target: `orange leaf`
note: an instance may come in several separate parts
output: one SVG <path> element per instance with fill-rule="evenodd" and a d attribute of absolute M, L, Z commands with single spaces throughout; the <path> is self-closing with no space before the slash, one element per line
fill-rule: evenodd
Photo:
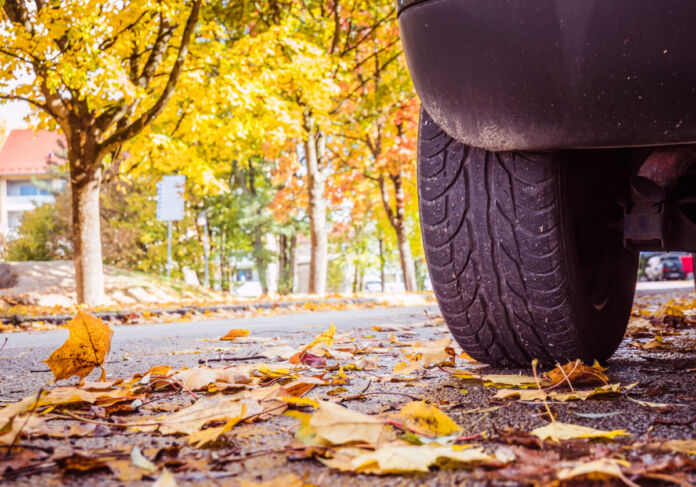
<path fill-rule="evenodd" d="M 69 336 L 65 343 L 53 352 L 45 362 L 51 370 L 56 380 L 66 379 L 78 374 L 81 380 L 88 375 L 97 367 L 102 367 L 101 381 L 105 378 L 105 372 L 102 366 L 109 351 L 113 331 L 99 319 L 80 310 L 75 318 L 68 323 Z"/>
<path fill-rule="evenodd" d="M 243 337 L 247 337 L 249 335 L 250 331 L 245 329 L 232 329 L 224 336 L 219 339 L 222 340 L 234 340 L 237 338 Z"/>

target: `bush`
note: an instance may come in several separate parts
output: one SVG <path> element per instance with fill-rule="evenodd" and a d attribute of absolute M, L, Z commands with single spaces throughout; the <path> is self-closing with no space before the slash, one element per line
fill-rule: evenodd
<path fill-rule="evenodd" d="M 58 202 L 44 204 L 24 213 L 16 237 L 9 239 L 4 254 L 5 259 L 11 261 L 40 261 L 72 259 L 72 244 L 70 236 L 70 223 L 61 210 Z"/>

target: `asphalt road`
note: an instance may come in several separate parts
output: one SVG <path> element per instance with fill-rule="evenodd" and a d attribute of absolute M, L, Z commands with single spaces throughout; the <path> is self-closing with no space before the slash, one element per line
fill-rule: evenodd
<path fill-rule="evenodd" d="M 480 444 L 490 450 L 506 444 L 529 446 L 527 432 L 547 423 L 541 403 L 526 401 L 494 401 L 497 389 L 458 379 L 437 368 L 426 371 L 416 383 L 395 383 L 383 380 L 403 357 L 401 349 L 392 349 L 392 332 L 398 341 L 431 340 L 449 336 L 445 326 L 418 326 L 427 321 L 425 313 L 437 315 L 436 306 L 420 306 L 305 313 L 252 318 L 145 325 L 116 326 L 109 360 L 105 365 L 109 378 L 124 378 L 147 371 L 151 366 L 195 367 L 208 362 L 211 366 L 248 363 L 270 345 L 283 343 L 297 349 L 333 323 L 339 331 L 350 332 L 356 347 L 377 347 L 387 352 L 376 356 L 379 368 L 371 372 L 349 371 L 349 381 L 339 394 L 350 397 L 368 389 L 371 395 L 346 405 L 366 413 L 398 410 L 411 399 L 405 396 L 426 398 L 442 406 L 468 434 L 487 432 Z M 672 454 L 654 451 L 656 441 L 696 438 L 696 382 L 692 379 L 696 368 L 696 334 L 693 329 L 682 329 L 664 335 L 664 343 L 657 348 L 637 347 L 649 343 L 660 331 L 638 334 L 630 332 L 615 355 L 609 360 L 607 374 L 612 382 L 632 387 L 621 394 L 582 401 L 556 402 L 550 405 L 558 421 L 607 430 L 625 429 L 628 435 L 609 442 L 574 441 L 555 445 L 544 443 L 543 452 L 553 462 L 610 455 L 626 458 L 634 465 L 668 465 L 661 471 L 673 476 L 683 469 Z M 290 471 L 314 485 L 349 486 L 367 484 L 380 486 L 463 485 L 545 485 L 549 477 L 540 476 L 534 463 L 523 463 L 535 471 L 486 471 L 438 470 L 418 476 L 374 477 L 339 474 L 310 459 L 290 461 L 285 453 L 253 456 L 259 452 L 281 449 L 291 443 L 297 422 L 292 418 L 278 417 L 265 422 L 238 426 L 229 436 L 230 446 L 200 450 L 187 446 L 185 439 L 154 435 L 146 436 L 111 430 L 106 437 L 70 438 L 71 448 L 94 452 L 137 445 L 159 448 L 176 445 L 182 457 L 193 458 L 205 465 L 224 454 L 252 455 L 246 462 L 226 464 L 214 474 L 234 476 L 238 480 L 256 481 L 273 479 Z M 8 340 L 0 355 L 0 402 L 16 401 L 50 384 L 52 376 L 42 361 L 68 336 L 66 331 L 5 334 Z M 679 289 L 648 289 L 635 300 L 638 306 L 649 314 L 672 297 L 686 297 L 686 285 Z M 87 477 L 63 477 L 64 485 L 120 485 L 109 473 Z M 232 328 L 245 328 L 265 343 L 237 343 L 215 340 Z M 531 373 L 527 370 L 474 365 L 458 358 L 457 368 L 492 374 Z M 17 479 L 15 485 L 48 484 L 57 478 L 54 472 Z M 65 445 L 64 440 L 31 439 L 33 446 L 54 448 Z M 311 391 L 311 397 L 329 400 L 330 385 Z M 188 485 L 197 473 L 177 473 L 181 485 Z M 373 325 L 406 324 L 405 330 L 393 332 Z M 184 393 L 171 400 L 191 401 Z M 152 485 L 149 479 L 136 485 Z M 660 482 L 639 485 L 671 485 Z M 75 379 L 61 383 L 77 384 Z"/>
<path fill-rule="evenodd" d="M 225 335 L 231 328 L 242 328 L 252 330 L 255 335 L 260 334 L 267 336 L 277 333 L 283 334 L 301 331 L 306 331 L 307 327 L 326 326 L 332 324 L 339 330 L 347 330 L 387 323 L 409 324 L 425 320 L 425 312 L 431 315 L 440 314 L 437 305 L 404 307 L 356 309 L 344 311 L 312 312 L 243 318 L 136 325 L 120 325 L 112 326 L 114 333 L 111 346 L 125 346 L 130 343 L 139 347 L 150 341 L 156 341 L 164 338 L 182 341 L 201 339 L 212 339 Z M 53 331 L 14 333 L 6 335 L 8 339 L 4 350 L 60 346 L 68 336 L 66 328 Z"/>

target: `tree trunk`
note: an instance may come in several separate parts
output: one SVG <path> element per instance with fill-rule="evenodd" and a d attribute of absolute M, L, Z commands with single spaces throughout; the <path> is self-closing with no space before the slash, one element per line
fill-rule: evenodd
<path fill-rule="evenodd" d="M 267 268 L 265 243 L 260 229 L 257 229 L 255 233 L 254 242 L 254 250 L 253 252 L 256 266 L 263 294 L 268 294 L 269 290 Z"/>
<path fill-rule="evenodd" d="M 401 172 L 395 175 L 390 173 L 389 178 L 394 188 L 395 198 L 395 209 L 392 209 L 388 190 L 386 186 L 386 180 L 383 175 L 379 177 L 380 192 L 383 204 L 390 223 L 394 229 L 396 234 L 404 284 L 406 291 L 416 291 L 415 266 L 408 239 L 405 212 L 405 196 Z"/>
<path fill-rule="evenodd" d="M 74 150 L 69 157 L 71 180 L 72 217 L 76 293 L 78 303 L 93 306 L 104 304 L 105 299 L 100 224 L 100 205 L 99 198 L 101 178 L 101 172 L 100 165 L 95 156 L 90 157 L 78 154 Z M 97 169 L 90 171 L 83 170 L 84 167 Z"/>
<path fill-rule="evenodd" d="M 379 240 L 379 253 L 380 271 L 381 291 L 384 292 L 386 284 L 386 278 L 385 274 L 386 260 L 384 250 L 384 240 L 380 235 Z"/>
<path fill-rule="evenodd" d="M 293 292 L 295 247 L 297 238 L 294 234 L 291 238 L 281 233 L 279 241 L 279 258 L 278 262 L 279 268 L 279 274 L 278 293 L 282 295 L 286 295 Z"/>
<path fill-rule="evenodd" d="M 316 127 L 315 121 L 311 113 L 307 112 L 304 118 L 306 134 L 305 147 L 305 156 L 307 168 L 308 210 L 310 229 L 311 255 L 310 259 L 309 294 L 322 294 L 326 292 L 328 246 L 326 226 L 325 177 L 323 170 L 323 163 L 325 139 L 321 130 Z"/>

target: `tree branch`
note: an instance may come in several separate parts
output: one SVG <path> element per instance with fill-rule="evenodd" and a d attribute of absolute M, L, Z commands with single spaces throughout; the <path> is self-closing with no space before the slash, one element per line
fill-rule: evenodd
<path fill-rule="evenodd" d="M 131 124 L 117 131 L 100 144 L 99 149 L 102 153 L 109 150 L 116 145 L 123 143 L 132 138 L 139 133 L 155 118 L 160 114 L 172 96 L 176 85 L 181 74 L 182 68 L 188 53 L 188 48 L 198 20 L 201 4 L 201 0 L 195 0 L 185 27 L 177 57 L 164 90 L 154 105 Z"/>

